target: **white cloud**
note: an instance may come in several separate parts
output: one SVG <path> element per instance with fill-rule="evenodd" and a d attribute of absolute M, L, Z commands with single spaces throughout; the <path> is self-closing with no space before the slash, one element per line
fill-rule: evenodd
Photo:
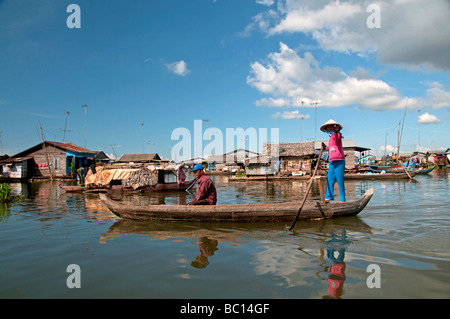
<path fill-rule="evenodd" d="M 379 150 L 384 152 L 385 150 L 388 153 L 392 152 L 396 150 L 396 147 L 393 146 L 388 144 L 389 145 L 383 146 L 385 145 L 380 146 Z"/>
<path fill-rule="evenodd" d="M 291 106 L 291 105 L 290 101 L 284 98 L 279 98 L 275 99 L 271 97 L 269 98 L 264 98 L 254 103 L 258 106 L 278 107 L 286 107 Z"/>
<path fill-rule="evenodd" d="M 434 115 L 428 113 L 424 113 L 424 114 L 418 116 L 418 120 L 417 123 L 420 124 L 434 124 L 442 122 Z"/>
<path fill-rule="evenodd" d="M 444 91 L 439 83 L 434 83 L 434 87 L 431 88 L 427 90 L 428 103 L 434 108 L 437 109 L 446 107 L 450 107 L 450 92 Z"/>
<path fill-rule="evenodd" d="M 450 1 L 398 0 L 376 2 L 380 9 L 380 28 L 368 28 L 367 21 L 373 13 L 366 8 L 374 2 L 370 0 L 361 1 L 357 0 L 342 1 L 334 0 L 278 0 L 276 12 L 272 9 L 258 14 L 256 19 L 248 26 L 247 30 L 258 28 L 262 32 L 271 35 L 285 33 L 300 32 L 310 35 L 322 49 L 343 52 L 353 52 L 363 55 L 374 52 L 381 63 L 406 66 L 410 68 L 421 69 L 441 69 L 450 72 L 450 60 L 447 55 L 450 50 L 450 24 L 448 20 L 450 13 Z"/>
<path fill-rule="evenodd" d="M 256 3 L 258 4 L 267 5 L 265 6 L 270 6 L 274 4 L 274 0 L 256 0 Z"/>
<path fill-rule="evenodd" d="M 273 118 L 279 118 L 288 120 L 293 119 L 301 119 L 301 118 L 305 119 L 310 118 L 310 117 L 309 113 L 308 115 L 300 114 L 299 110 L 294 110 L 296 111 L 288 111 L 282 112 L 284 113 L 278 112 L 276 113 L 271 116 Z"/>
<path fill-rule="evenodd" d="M 305 7 L 299 6 L 288 12 L 278 25 L 269 30 L 269 34 L 272 34 L 286 32 L 309 32 L 342 23 L 361 11 L 361 6 L 358 4 L 352 4 L 348 2 L 342 3 L 335 1 L 324 6 L 324 7 L 317 10 L 311 10 Z"/>
<path fill-rule="evenodd" d="M 169 71 L 170 71 L 178 75 L 185 76 L 190 72 L 185 61 L 181 60 L 182 61 L 174 62 L 169 64 L 165 64 Z"/>
<path fill-rule="evenodd" d="M 381 80 L 369 78 L 359 78 L 348 75 L 339 68 L 327 66 L 321 67 L 312 54 L 308 52 L 301 57 L 284 43 L 280 43 L 280 52 L 270 53 L 265 66 L 258 61 L 251 64 L 251 73 L 247 78 L 247 83 L 261 92 L 270 96 L 269 98 L 263 98 L 255 103 L 259 106 L 274 106 L 278 107 L 289 106 L 300 106 L 302 100 L 305 106 L 310 106 L 311 102 L 320 101 L 320 106 L 333 107 L 358 105 L 363 108 L 375 110 L 387 110 L 404 108 L 407 100 L 397 90 Z M 408 107 L 418 107 L 420 99 L 408 98 Z"/>

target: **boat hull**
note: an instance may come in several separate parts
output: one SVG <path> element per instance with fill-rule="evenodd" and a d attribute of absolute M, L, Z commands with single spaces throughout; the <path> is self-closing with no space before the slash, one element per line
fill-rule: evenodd
<path fill-rule="evenodd" d="M 131 188 L 126 188 L 121 185 L 114 185 L 110 187 L 92 188 L 86 188 L 85 186 L 67 185 L 58 185 L 67 192 L 106 192 L 109 190 L 113 191 L 132 192 L 146 192 L 169 191 L 183 191 L 189 188 L 196 180 L 194 179 L 190 181 L 182 184 L 174 183 L 166 183 L 162 184 L 150 185 L 135 189 Z"/>
<path fill-rule="evenodd" d="M 121 218 L 139 220 L 168 221 L 222 222 L 292 222 L 299 210 L 300 206 L 300 202 L 288 203 L 252 204 L 238 205 L 153 205 L 143 206 L 127 205 L 110 199 L 104 194 L 99 194 L 100 198 L 112 213 Z M 325 204 L 318 202 L 306 202 L 297 220 L 314 220 L 356 215 L 362 211 L 370 200 L 375 189 L 372 187 L 358 200 L 341 203 L 331 203 Z"/>

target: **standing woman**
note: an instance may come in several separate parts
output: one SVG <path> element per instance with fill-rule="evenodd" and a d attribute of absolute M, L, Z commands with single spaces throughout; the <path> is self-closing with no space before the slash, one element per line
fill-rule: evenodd
<path fill-rule="evenodd" d="M 345 163 L 345 157 L 342 144 L 342 136 L 340 132 L 344 126 L 331 119 L 322 125 L 320 129 L 324 132 L 330 134 L 330 136 L 327 149 L 329 153 L 329 159 L 330 163 L 327 178 L 327 189 L 325 199 L 327 202 L 334 199 L 334 186 L 337 181 L 340 193 L 340 202 L 346 202 L 345 193 L 344 177 Z"/>

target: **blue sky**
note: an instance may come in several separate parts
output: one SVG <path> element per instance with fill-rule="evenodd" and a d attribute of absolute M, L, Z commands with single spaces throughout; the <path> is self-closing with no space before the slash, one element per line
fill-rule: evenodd
<path fill-rule="evenodd" d="M 120 1 L 2 0 L 0 4 L 0 111 L 1 153 L 12 155 L 40 143 L 39 128 L 41 124 L 47 140 L 64 141 L 84 146 L 86 133 L 86 148 L 112 154 L 114 149 L 117 155 L 153 151 L 168 159 L 177 141 L 170 138 L 176 128 L 185 128 L 194 132 L 194 120 L 210 120 L 202 126 L 215 127 L 225 134 L 226 128 L 278 128 L 280 142 L 293 142 L 328 138 L 317 128 L 331 118 L 343 124 L 343 136 L 361 146 L 371 148 L 373 154 L 383 155 L 386 135 L 389 152 L 396 148 L 399 125 L 405 115 L 401 151 L 450 148 L 450 58 L 450 26 L 447 20 L 450 15 L 450 3 L 446 1 L 399 0 L 395 1 L 273 0 L 148 0 Z M 68 28 L 67 19 L 74 11 L 66 12 L 71 3 L 80 7 L 80 28 Z M 367 19 L 381 24 L 370 29 Z M 367 9 L 374 3 L 380 11 Z M 316 116 L 312 102 L 318 102 Z"/>

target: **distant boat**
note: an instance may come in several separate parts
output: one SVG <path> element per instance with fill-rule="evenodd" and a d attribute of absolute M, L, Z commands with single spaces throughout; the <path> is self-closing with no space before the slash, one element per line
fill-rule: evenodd
<path fill-rule="evenodd" d="M 386 165 L 370 165 L 370 170 L 375 172 L 388 171 L 395 169 L 401 169 L 403 165 L 401 164 L 388 164 Z"/>
<path fill-rule="evenodd" d="M 434 170 L 437 166 L 438 165 L 433 165 L 435 166 L 425 169 L 426 168 L 414 169 L 409 169 L 411 168 L 406 169 L 410 174 L 413 173 L 416 175 L 422 174 L 427 174 Z M 406 173 L 405 172 L 405 169 L 400 168 L 398 169 L 394 169 L 389 171 L 389 173 L 398 174 Z"/>

